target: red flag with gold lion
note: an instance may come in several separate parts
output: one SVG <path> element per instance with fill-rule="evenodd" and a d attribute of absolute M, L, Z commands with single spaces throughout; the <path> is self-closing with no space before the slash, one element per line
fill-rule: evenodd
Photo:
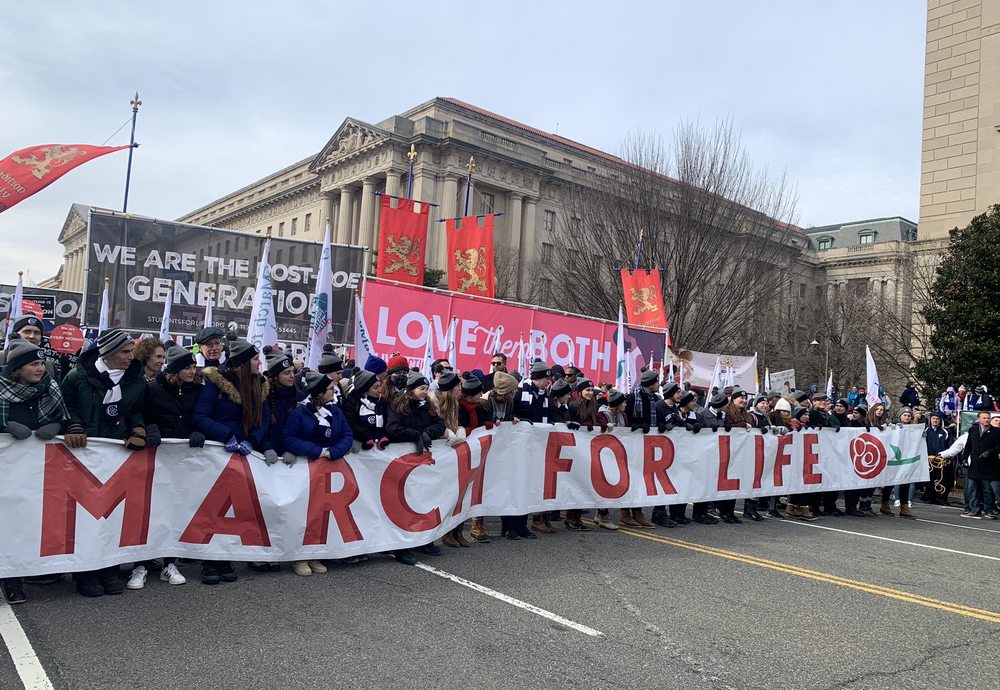
<path fill-rule="evenodd" d="M 450 218 L 446 220 L 447 251 L 448 261 L 448 285 L 450 290 L 466 294 L 491 298 L 495 297 L 494 264 L 494 214 L 489 214 L 482 216 L 469 216 L 458 219 Z"/>
<path fill-rule="evenodd" d="M 16 151 L 0 161 L 0 212 L 8 209 L 46 187 L 74 168 L 88 161 L 112 152 L 130 148 L 129 145 L 114 147 L 87 145 L 69 145 L 47 144 Z"/>
<path fill-rule="evenodd" d="M 626 307 L 628 323 L 632 325 L 666 329 L 667 321 L 663 301 L 660 275 L 658 269 L 653 269 L 649 271 L 638 269 L 633 272 L 622 268 L 621 273 L 624 303 Z"/>
<path fill-rule="evenodd" d="M 430 205 L 420 203 L 420 210 L 415 209 L 420 202 L 414 200 L 382 195 L 381 203 L 377 277 L 422 286 L 424 281 L 425 261 L 428 221 Z M 393 201 L 397 202 L 396 207 L 392 205 Z"/>

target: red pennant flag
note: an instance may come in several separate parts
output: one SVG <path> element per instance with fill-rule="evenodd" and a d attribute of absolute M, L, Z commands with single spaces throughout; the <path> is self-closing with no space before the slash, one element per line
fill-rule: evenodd
<path fill-rule="evenodd" d="M 130 148 L 129 146 L 110 147 L 87 145 L 69 145 L 47 144 L 19 150 L 0 160 L 0 213 L 8 209 L 46 187 L 74 168 L 92 159 L 113 152 Z"/>
<path fill-rule="evenodd" d="M 663 302 L 659 270 L 655 269 L 649 271 L 641 270 L 631 272 L 626 269 L 621 269 L 621 276 L 628 323 L 633 325 L 667 329 L 667 322 Z"/>
<path fill-rule="evenodd" d="M 493 298 L 495 289 L 494 278 L 494 214 L 488 214 L 480 217 L 470 216 L 459 219 L 446 219 L 447 253 L 449 262 L 448 271 L 449 290 L 462 293 Z"/>
<path fill-rule="evenodd" d="M 419 211 L 415 210 L 416 201 L 410 199 L 398 198 L 395 209 L 391 204 L 394 197 L 382 194 L 381 205 L 377 277 L 417 285 L 423 285 L 424 280 L 428 219 L 430 206 L 422 203 Z"/>

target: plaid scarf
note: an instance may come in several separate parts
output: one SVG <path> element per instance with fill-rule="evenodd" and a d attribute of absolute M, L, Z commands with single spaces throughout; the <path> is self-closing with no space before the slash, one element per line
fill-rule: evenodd
<path fill-rule="evenodd" d="M 61 422 L 69 417 L 60 387 L 47 375 L 42 381 L 32 386 L 17 382 L 5 377 L 0 377 L 0 422 L 5 427 L 9 417 L 10 405 L 32 401 L 38 398 L 38 425 L 42 426 L 50 423 Z"/>

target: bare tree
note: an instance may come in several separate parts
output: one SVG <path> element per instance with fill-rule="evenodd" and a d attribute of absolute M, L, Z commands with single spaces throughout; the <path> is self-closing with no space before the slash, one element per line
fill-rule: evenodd
<path fill-rule="evenodd" d="M 806 240 L 791 227 L 796 201 L 785 180 L 754 168 L 730 122 L 721 122 L 709 131 L 691 123 L 680 126 L 670 149 L 657 137 L 637 133 L 627 140 L 621 161 L 595 173 L 593 183 L 569 191 L 568 218 L 563 220 L 562 242 L 546 267 L 556 287 L 547 303 L 561 309 L 613 318 L 622 295 L 617 269 L 635 266 L 638 246 L 640 267 L 661 269 L 665 304 L 674 341 L 688 349 L 717 350 L 746 346 L 748 324 L 772 310 L 775 289 L 781 289 L 795 257 L 801 252 Z"/>

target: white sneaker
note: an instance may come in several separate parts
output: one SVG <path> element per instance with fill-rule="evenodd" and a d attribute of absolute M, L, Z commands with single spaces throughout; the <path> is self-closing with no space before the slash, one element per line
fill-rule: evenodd
<path fill-rule="evenodd" d="M 147 571 L 144 566 L 140 566 L 133 569 L 126 586 L 130 590 L 139 590 L 144 588 L 147 576 Z"/>
<path fill-rule="evenodd" d="M 186 578 L 180 573 L 175 564 L 171 563 L 163 567 L 160 575 L 160 579 L 167 582 L 171 585 L 182 585 L 186 583 Z"/>

